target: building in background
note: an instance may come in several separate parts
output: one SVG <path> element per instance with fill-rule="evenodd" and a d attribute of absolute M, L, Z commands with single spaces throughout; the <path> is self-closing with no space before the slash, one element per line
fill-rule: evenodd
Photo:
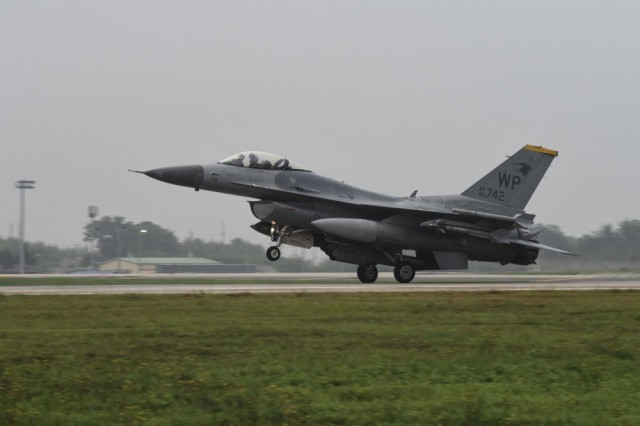
<path fill-rule="evenodd" d="M 162 273 L 252 273 L 257 272 L 256 265 L 248 264 L 225 264 L 205 258 L 185 257 L 156 257 L 152 258 L 136 257 L 123 257 L 109 260 L 101 263 L 98 271 L 106 273 L 112 272 L 121 273 L 147 274 Z"/>

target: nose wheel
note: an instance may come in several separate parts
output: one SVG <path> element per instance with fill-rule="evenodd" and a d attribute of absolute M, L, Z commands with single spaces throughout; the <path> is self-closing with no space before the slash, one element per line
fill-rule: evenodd
<path fill-rule="evenodd" d="M 394 269 L 394 276 L 398 282 L 403 283 L 407 283 L 411 282 L 414 278 L 416 272 L 414 267 L 410 263 L 406 262 L 400 262 Z"/>
<path fill-rule="evenodd" d="M 267 249 L 266 255 L 267 257 L 270 261 L 276 261 L 280 258 L 281 254 L 281 253 L 280 249 L 276 246 L 272 246 Z"/>

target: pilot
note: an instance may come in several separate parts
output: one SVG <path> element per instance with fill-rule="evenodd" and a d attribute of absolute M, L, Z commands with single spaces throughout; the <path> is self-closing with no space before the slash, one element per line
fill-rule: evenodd
<path fill-rule="evenodd" d="M 249 156 L 249 168 L 260 168 L 259 159 L 254 153 L 250 153 Z"/>
<path fill-rule="evenodd" d="M 243 166 L 243 161 L 245 157 L 243 154 L 239 154 L 238 158 L 231 160 L 230 164 L 236 166 Z"/>

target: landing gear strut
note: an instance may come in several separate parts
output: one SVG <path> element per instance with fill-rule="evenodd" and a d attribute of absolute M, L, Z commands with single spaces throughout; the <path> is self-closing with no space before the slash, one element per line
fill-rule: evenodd
<path fill-rule="evenodd" d="M 394 276 L 398 282 L 403 283 L 407 283 L 411 282 L 414 278 L 416 272 L 414 267 L 410 263 L 406 262 L 398 263 L 394 269 Z"/>
<path fill-rule="evenodd" d="M 360 265 L 357 269 L 357 275 L 359 279 L 362 283 L 374 283 L 377 279 L 378 275 L 378 271 L 376 265 Z"/>
<path fill-rule="evenodd" d="M 274 222 L 271 228 L 271 240 L 277 244 L 268 248 L 266 254 L 267 258 L 271 261 L 276 261 L 280 258 L 281 254 L 279 247 L 283 243 L 283 239 L 287 233 L 289 227 L 290 226 L 286 225 L 281 228 L 276 224 Z"/>

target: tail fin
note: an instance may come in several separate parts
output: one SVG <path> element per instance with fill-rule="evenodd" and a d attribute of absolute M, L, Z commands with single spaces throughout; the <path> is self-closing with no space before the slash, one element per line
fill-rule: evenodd
<path fill-rule="evenodd" d="M 531 145 L 527 145 L 516 153 L 461 194 L 471 198 L 512 207 L 523 211 L 554 158 L 558 155 L 557 151 Z"/>

